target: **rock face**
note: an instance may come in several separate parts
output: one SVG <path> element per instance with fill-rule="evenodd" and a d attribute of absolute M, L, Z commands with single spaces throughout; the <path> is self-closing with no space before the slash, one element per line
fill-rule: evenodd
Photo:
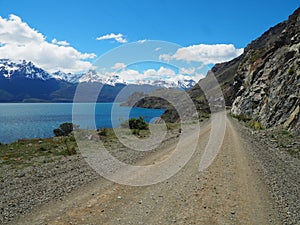
<path fill-rule="evenodd" d="M 260 122 L 266 128 L 280 125 L 287 129 L 299 131 L 300 125 L 299 115 L 300 77 L 300 7 L 290 16 L 288 20 L 281 23 L 270 29 L 259 38 L 248 45 L 239 61 L 239 64 L 235 73 L 232 89 L 238 90 L 235 94 L 232 106 L 231 113 L 235 115 L 243 115 Z"/>

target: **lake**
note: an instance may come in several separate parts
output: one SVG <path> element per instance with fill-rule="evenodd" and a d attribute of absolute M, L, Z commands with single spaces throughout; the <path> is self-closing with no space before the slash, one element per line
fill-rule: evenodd
<path fill-rule="evenodd" d="M 129 118 L 136 118 L 141 116 L 148 122 L 153 122 L 153 119 L 159 117 L 165 111 L 161 109 L 129 108 L 131 107 L 120 106 L 119 103 L 77 103 L 74 105 L 71 103 L 0 103 L 0 143 L 9 143 L 24 138 L 44 138 L 53 136 L 53 129 L 57 128 L 61 123 L 68 122 L 72 122 L 72 114 L 73 112 L 74 123 L 78 124 L 82 128 L 86 128 L 90 129 L 108 127 L 118 127 L 121 122 Z"/>

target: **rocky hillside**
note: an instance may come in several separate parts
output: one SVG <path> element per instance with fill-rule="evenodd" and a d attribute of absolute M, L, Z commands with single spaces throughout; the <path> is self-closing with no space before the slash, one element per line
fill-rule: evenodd
<path fill-rule="evenodd" d="M 234 76 L 234 83 L 233 88 L 238 90 L 234 95 L 234 99 L 231 111 L 233 115 L 243 115 L 260 122 L 265 127 L 271 127 L 282 124 L 284 128 L 296 130 L 300 129 L 299 111 L 300 81 L 300 8 L 287 20 L 270 29 L 259 38 L 248 45 L 243 56 L 241 58 Z"/>
<path fill-rule="evenodd" d="M 285 21 L 271 28 L 260 37 L 249 44 L 242 55 L 228 62 L 217 64 L 210 71 L 218 80 L 223 92 L 227 106 L 232 106 L 231 113 L 237 116 L 256 121 L 266 128 L 277 126 L 282 126 L 287 129 L 299 132 L 300 128 L 299 112 L 300 68 L 300 7 Z M 200 87 L 209 85 L 209 73 L 207 78 L 200 80 L 198 84 L 188 91 L 198 109 L 208 111 L 206 99 Z M 165 114 L 165 118 L 169 117 Z"/>

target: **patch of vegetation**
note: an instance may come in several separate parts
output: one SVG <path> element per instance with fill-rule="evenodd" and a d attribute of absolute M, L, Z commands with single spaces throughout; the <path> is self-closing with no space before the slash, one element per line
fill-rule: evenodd
<path fill-rule="evenodd" d="M 74 136 L 60 136 L 62 137 L 57 137 L 41 139 L 22 139 L 17 141 L 10 144 L 4 144 L 0 145 L 0 165 L 10 165 L 16 168 L 23 168 L 32 165 L 38 165 L 42 163 L 52 162 L 53 161 L 58 160 L 61 156 L 65 156 L 77 154 L 77 145 Z"/>
<path fill-rule="evenodd" d="M 143 130 L 149 130 L 149 124 L 142 118 L 144 117 L 140 117 L 137 119 L 133 118 L 129 119 L 129 127 L 130 129 Z"/>
<path fill-rule="evenodd" d="M 292 75 L 295 74 L 295 70 L 293 68 L 289 68 L 288 73 L 288 75 Z"/>
<path fill-rule="evenodd" d="M 289 131 L 287 130 L 281 130 L 280 133 L 282 135 L 289 135 L 287 136 L 291 135 Z"/>
<path fill-rule="evenodd" d="M 136 129 L 141 130 L 149 130 L 149 124 L 142 118 L 144 117 L 139 117 L 138 119 L 134 118 L 130 118 L 129 120 L 124 121 L 121 125 L 122 128 L 128 128 L 132 130 Z"/>
<path fill-rule="evenodd" d="M 133 135 L 139 136 L 140 134 L 140 130 L 138 129 L 133 129 L 132 132 Z"/>
<path fill-rule="evenodd" d="M 262 130 L 266 128 L 258 121 L 252 120 L 251 120 L 248 122 L 248 126 L 256 130 Z"/>
<path fill-rule="evenodd" d="M 230 112 L 230 116 L 239 120 L 240 121 L 245 122 L 245 125 L 255 130 L 264 130 L 265 128 L 259 121 L 255 120 L 248 116 L 243 114 L 237 115 L 231 114 Z"/>
<path fill-rule="evenodd" d="M 180 129 L 181 128 L 181 124 L 179 123 L 166 123 L 166 127 L 168 131 L 169 130 Z"/>
<path fill-rule="evenodd" d="M 279 147 L 286 151 L 293 157 L 300 159 L 300 139 L 299 135 L 293 133 L 285 129 L 280 129 L 276 131 L 274 133 L 275 140 L 277 141 L 278 148 Z"/>
<path fill-rule="evenodd" d="M 108 128 L 103 128 L 99 130 L 98 133 L 100 136 L 104 136 L 104 137 L 108 136 L 109 133 Z"/>
<path fill-rule="evenodd" d="M 64 122 L 66 123 L 62 123 L 59 127 L 59 128 L 54 129 L 53 132 L 56 137 L 63 136 L 67 136 L 74 130 L 72 129 L 77 129 L 80 127 L 76 125 L 73 125 L 75 124 L 68 122 Z"/>
<path fill-rule="evenodd" d="M 137 118 L 130 118 L 130 119 L 126 121 L 121 124 L 121 128 L 125 128 L 130 129 L 132 134 L 137 136 L 140 137 L 145 137 L 149 136 L 150 133 L 149 128 L 149 124 L 142 118 L 144 117 L 141 117 Z"/>
<path fill-rule="evenodd" d="M 258 59 L 263 58 L 263 56 L 265 53 L 267 49 L 266 47 L 262 47 L 256 50 L 251 54 L 250 61 L 251 64 L 257 61 Z"/>
<path fill-rule="evenodd" d="M 234 118 L 238 119 L 239 121 L 248 122 L 252 120 L 252 118 L 246 115 L 242 114 L 238 115 L 235 115 L 231 113 L 229 114 Z"/>

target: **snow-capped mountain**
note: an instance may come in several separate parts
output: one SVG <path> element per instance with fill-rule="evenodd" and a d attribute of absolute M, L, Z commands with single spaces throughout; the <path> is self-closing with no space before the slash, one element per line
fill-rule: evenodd
<path fill-rule="evenodd" d="M 32 79 L 37 79 L 44 80 L 51 79 L 52 77 L 49 73 L 42 69 L 35 66 L 32 62 L 28 62 L 24 60 L 17 61 L 13 61 L 8 59 L 0 59 L 0 76 L 2 75 L 3 76 L 7 79 L 9 79 L 13 77 L 22 77 Z"/>
<path fill-rule="evenodd" d="M 177 88 L 188 89 L 194 86 L 197 82 L 192 79 L 172 80 L 162 80 L 164 79 L 156 80 L 139 80 L 135 82 L 127 82 L 118 75 L 114 74 L 110 76 L 103 75 L 94 70 L 89 70 L 88 72 L 80 74 L 65 73 L 61 71 L 58 71 L 52 74 L 36 66 L 32 62 L 28 62 L 24 60 L 17 61 L 13 61 L 8 59 L 0 59 L 0 75 L 7 79 L 11 79 L 13 77 L 21 77 L 31 79 L 38 79 L 42 80 L 55 79 L 59 81 L 65 81 L 73 84 L 86 82 L 89 83 L 99 83 L 114 86 L 118 84 L 126 85 L 130 84 L 135 85 L 149 85 L 164 88 Z"/>
<path fill-rule="evenodd" d="M 102 76 L 94 70 L 89 70 L 89 71 L 83 74 L 82 75 L 78 80 L 78 83 L 88 82 L 95 83 L 103 83 L 105 80 L 103 76 Z"/>
<path fill-rule="evenodd" d="M 78 83 L 89 82 L 96 83 L 100 83 L 112 86 L 117 86 L 115 85 L 120 84 L 127 85 L 128 84 L 125 80 L 121 79 L 121 77 L 117 75 L 105 76 L 98 73 L 98 72 L 94 70 L 90 70 L 86 73 L 82 74 L 82 76 L 78 79 Z"/>
<path fill-rule="evenodd" d="M 142 85 L 146 84 L 148 85 L 160 87 L 165 88 L 171 88 L 175 89 L 177 88 L 184 89 L 188 89 L 192 87 L 196 84 L 196 81 L 192 80 L 193 79 L 187 80 L 188 79 L 178 80 L 174 80 L 176 81 L 170 80 L 165 80 L 162 79 L 158 80 L 141 80 L 137 81 L 137 84 Z"/>
<path fill-rule="evenodd" d="M 99 83 L 103 85 L 102 91 L 97 101 L 102 102 L 113 102 L 120 91 L 126 86 L 126 90 L 123 92 L 121 97 L 116 101 L 125 101 L 129 96 L 135 92 L 141 92 L 148 93 L 157 89 L 164 88 L 169 88 L 176 89 L 180 88 L 187 89 L 191 88 L 196 82 L 192 80 L 142 80 L 135 82 L 127 82 L 120 77 L 117 73 L 110 76 L 101 74 L 94 70 L 91 70 L 82 74 L 76 74 L 66 73 L 59 71 L 51 74 L 43 69 L 36 66 L 31 62 L 28 62 L 24 60 L 18 61 L 14 61 L 7 59 L 0 59 L 0 102 L 20 102 L 24 101 L 37 102 L 45 101 L 50 102 L 72 102 L 76 91 L 77 86 L 79 83 L 83 84 L 87 91 L 98 87 Z M 87 95 L 85 101 L 87 101 L 91 98 Z"/>
<path fill-rule="evenodd" d="M 177 86 L 182 88 L 185 89 L 189 89 L 196 85 L 197 83 L 195 80 L 191 79 L 184 79 L 182 80 L 178 80 L 177 82 Z"/>
<path fill-rule="evenodd" d="M 105 80 L 105 84 L 109 85 L 114 86 L 117 84 L 122 84 L 127 85 L 128 83 L 119 76 L 118 75 L 114 75 L 109 77 Z"/>
<path fill-rule="evenodd" d="M 65 73 L 61 71 L 58 71 L 51 74 L 51 75 L 54 79 L 66 81 L 70 83 L 74 83 L 72 84 L 78 83 L 79 80 L 82 76 L 82 74 L 75 74 L 69 73 Z"/>
<path fill-rule="evenodd" d="M 176 81 L 170 80 L 162 80 L 164 79 L 156 80 L 138 80 L 135 82 L 127 82 L 118 75 L 116 74 L 107 77 L 107 76 L 99 74 L 96 70 L 90 70 L 86 73 L 82 75 L 77 81 L 79 83 L 88 82 L 95 83 L 99 83 L 106 84 L 112 86 L 116 86 L 117 84 L 130 85 L 128 84 L 135 85 L 147 85 L 159 87 L 164 88 L 175 88 L 188 89 L 192 87 L 196 84 L 196 81 L 195 81 L 191 79 L 174 80 Z"/>

